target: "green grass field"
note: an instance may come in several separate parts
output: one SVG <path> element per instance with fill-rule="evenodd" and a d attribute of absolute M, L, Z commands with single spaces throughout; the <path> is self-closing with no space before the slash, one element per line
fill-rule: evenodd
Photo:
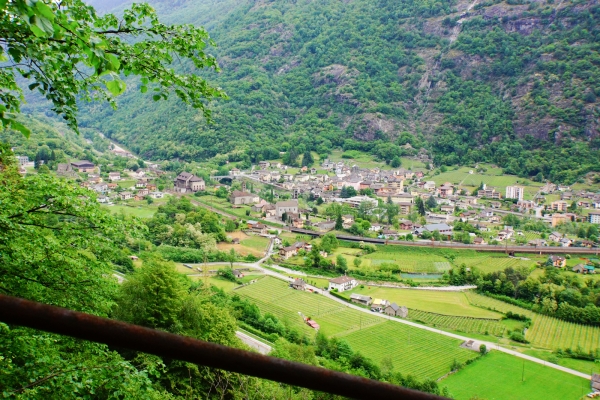
<path fill-rule="evenodd" d="M 479 186 L 481 182 L 485 183 L 488 187 L 493 187 L 504 195 L 506 186 L 517 185 L 515 184 L 526 186 L 528 190 L 531 186 L 530 192 L 535 193 L 542 185 L 538 183 L 532 182 L 526 179 L 511 175 L 503 175 L 501 169 L 493 168 L 488 168 L 488 171 L 481 173 L 476 172 L 473 168 L 467 167 L 460 168 L 435 175 L 427 180 L 433 180 L 439 186 L 446 182 L 463 187 L 473 188 Z M 468 173 L 473 170 L 472 174 Z"/>
<path fill-rule="evenodd" d="M 484 357 L 466 366 L 458 372 L 441 381 L 440 385 L 448 388 L 452 397 L 458 400 L 466 399 L 498 399 L 533 400 L 537 399 L 548 400 L 555 399 L 559 400 L 578 399 L 590 391 L 590 381 L 545 366 L 517 358 L 508 354 L 492 351 Z"/>
<path fill-rule="evenodd" d="M 520 258 L 510 258 L 506 256 L 498 255 L 491 255 L 483 253 L 479 253 L 472 257 L 457 257 L 454 261 L 454 265 L 460 265 L 464 263 L 467 267 L 475 267 L 485 273 L 488 273 L 503 270 L 509 267 L 516 268 L 522 267 L 531 268 L 535 266 L 538 261 L 545 260 L 547 259 L 543 257 L 529 256 L 524 260 Z"/>
<path fill-rule="evenodd" d="M 526 309 L 519 307 L 491 298 L 471 292 L 465 292 L 471 304 L 505 313 L 509 311 L 528 316 L 532 319 L 532 324 L 526 334 L 526 338 L 533 345 L 537 347 L 549 349 L 564 349 L 568 348 L 575 349 L 579 346 L 586 352 L 600 347 L 600 327 L 596 327 L 571 323 L 547 316 L 535 313 Z"/>
<path fill-rule="evenodd" d="M 364 286 L 364 288 L 358 287 L 349 292 L 343 292 L 348 294 L 357 293 L 368 295 L 374 298 L 385 299 L 396 303 L 401 306 L 403 305 L 409 308 L 424 311 L 454 316 L 480 318 L 501 319 L 501 314 L 471 305 L 464 292 L 431 291 L 427 290 L 400 289 L 370 286 Z"/>
<path fill-rule="evenodd" d="M 427 378 L 432 379 L 438 379 L 448 372 L 454 360 L 463 362 L 476 357 L 478 353 L 458 347 L 462 341 L 453 339 L 434 333 L 416 329 L 406 325 L 389 321 L 384 323 L 355 331 L 342 337 L 354 349 L 371 358 L 378 363 L 385 357 L 391 358 L 395 370 L 404 374 L 409 374 L 421 379 Z"/>

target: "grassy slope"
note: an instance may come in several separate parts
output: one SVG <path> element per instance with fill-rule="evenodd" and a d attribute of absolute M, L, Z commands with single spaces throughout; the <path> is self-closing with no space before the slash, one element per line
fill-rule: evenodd
<path fill-rule="evenodd" d="M 441 382 L 441 386 L 447 386 L 452 396 L 459 400 L 463 399 L 482 398 L 491 400 L 498 399 L 532 400 L 539 399 L 547 400 L 556 399 L 564 400 L 569 399 L 578 399 L 584 394 L 589 392 L 589 381 L 542 365 L 522 360 L 506 354 L 492 351 L 492 352 L 445 379 Z"/>

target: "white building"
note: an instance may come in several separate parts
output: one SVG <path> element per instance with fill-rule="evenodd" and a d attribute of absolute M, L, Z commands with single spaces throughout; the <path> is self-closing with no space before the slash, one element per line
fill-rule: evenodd
<path fill-rule="evenodd" d="M 522 186 L 507 186 L 506 189 L 506 196 L 504 197 L 511 199 L 516 199 L 521 201 L 523 200 L 524 192 L 524 187 Z"/>
<path fill-rule="evenodd" d="M 294 200 L 292 200 L 277 202 L 275 206 L 276 208 L 276 213 L 277 217 L 281 218 L 285 212 L 287 214 L 293 213 L 296 214 L 298 213 L 298 202 L 295 198 Z"/>
<path fill-rule="evenodd" d="M 508 199 L 512 199 L 523 200 L 523 195 L 525 192 L 525 188 L 522 186 L 507 186 L 506 189 L 506 198 Z"/>
<path fill-rule="evenodd" d="M 357 208 L 363 202 L 367 202 L 372 203 L 373 207 L 377 207 L 378 206 L 378 202 L 377 200 L 367 196 L 353 196 L 355 197 L 335 199 L 337 200 L 336 201 L 350 205 L 353 208 Z"/>
<path fill-rule="evenodd" d="M 336 289 L 339 293 L 344 291 L 349 290 L 357 286 L 357 281 L 353 278 L 346 276 L 341 276 L 330 280 L 328 290 Z"/>
<path fill-rule="evenodd" d="M 589 214 L 588 218 L 590 223 L 599 224 L 600 224 L 600 212 L 595 211 L 591 211 Z"/>

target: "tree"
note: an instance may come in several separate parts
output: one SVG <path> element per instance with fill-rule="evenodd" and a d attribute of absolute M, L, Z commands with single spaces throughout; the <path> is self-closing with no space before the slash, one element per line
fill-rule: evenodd
<path fill-rule="evenodd" d="M 327 233 L 322 237 L 321 241 L 321 245 L 322 249 L 328 253 L 330 253 L 334 250 L 338 248 L 339 244 L 339 242 L 336 236 L 332 233 Z"/>
<path fill-rule="evenodd" d="M 346 272 L 348 268 L 347 261 L 345 257 L 341 255 L 338 255 L 336 258 L 336 266 L 338 271 L 342 272 Z"/>
<path fill-rule="evenodd" d="M 426 204 L 427 208 L 430 210 L 432 210 L 436 208 L 437 207 L 437 203 L 436 199 L 432 196 L 431 196 L 427 199 Z"/>
<path fill-rule="evenodd" d="M 390 165 L 394 168 L 397 168 L 401 166 L 401 159 L 397 156 L 393 158 Z"/>
<path fill-rule="evenodd" d="M 321 205 L 325 202 L 324 201 L 320 196 L 319 198 L 317 198 L 316 203 L 317 205 Z"/>
<path fill-rule="evenodd" d="M 302 159 L 302 163 L 301 166 L 311 167 L 314 163 L 314 160 L 312 155 L 310 151 L 308 150 L 306 150 L 303 155 Z"/>
<path fill-rule="evenodd" d="M 152 8 L 146 4 L 134 4 L 124 12 L 121 19 L 109 13 L 99 17 L 94 9 L 80 0 L 54 2 L 0 1 L 0 23 L 3 41 L 6 45 L 4 55 L 7 59 L 0 75 L 0 123 L 29 135 L 29 130 L 15 119 L 14 114 L 20 111 L 22 82 L 28 82 L 30 90 L 37 90 L 52 103 L 52 109 L 63 117 L 71 128 L 77 131 L 77 98 L 105 100 L 115 107 L 115 97 L 127 90 L 121 74 L 140 76 L 140 91 L 145 94 L 150 88 L 154 100 L 167 99 L 172 91 L 183 101 L 202 111 L 205 117 L 210 118 L 210 112 L 204 103 L 206 99 L 226 96 L 223 90 L 211 87 L 191 66 L 186 74 L 177 73 L 171 66 L 174 57 L 191 62 L 196 69 L 208 68 L 219 70 L 216 59 L 203 50 L 215 45 L 204 28 L 187 25 L 167 25 L 160 22 Z M 16 79 L 20 74 L 25 80 Z"/>
<path fill-rule="evenodd" d="M 139 269 L 122 284 L 120 297 L 117 302 L 118 306 L 115 311 L 115 317 L 121 320 L 148 327 L 173 331 L 180 324 L 179 315 L 187 289 L 175 268 L 174 264 L 155 258 L 144 259 L 143 267 Z"/>
<path fill-rule="evenodd" d="M 420 197 L 416 197 L 415 202 L 415 209 L 416 209 L 418 214 L 422 216 L 426 215 L 425 214 L 425 206 L 423 201 Z"/>
<path fill-rule="evenodd" d="M 355 268 L 359 268 L 362 262 L 362 260 L 360 258 L 356 257 L 353 261 L 353 263 L 355 267 Z"/>
<path fill-rule="evenodd" d="M 335 227 L 336 230 L 342 230 L 343 228 L 343 221 L 341 213 L 339 213 L 336 218 L 336 222 Z"/>

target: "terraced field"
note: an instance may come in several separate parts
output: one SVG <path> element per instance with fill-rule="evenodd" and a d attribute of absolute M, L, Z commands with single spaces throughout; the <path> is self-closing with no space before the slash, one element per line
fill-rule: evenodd
<path fill-rule="evenodd" d="M 390 357 L 396 371 L 414 376 L 420 379 L 437 379 L 448 373 L 454 360 L 461 362 L 477 357 L 477 353 L 459 347 L 460 341 L 426 331 L 414 329 L 406 325 L 388 321 L 388 322 L 340 336 L 349 343 L 352 348 L 371 358 L 378 364 L 384 357 Z"/>
<path fill-rule="evenodd" d="M 423 322 L 434 327 L 467 333 L 488 334 L 498 336 L 502 336 L 507 328 L 499 320 L 465 317 L 461 317 L 432 313 L 410 309 L 409 314 L 409 319 Z"/>
<path fill-rule="evenodd" d="M 491 298 L 471 292 L 465 292 L 471 304 L 505 313 L 509 311 L 525 315 L 532 319 L 532 324 L 526 334 L 526 339 L 531 342 L 534 346 L 551 349 L 566 348 L 576 349 L 579 345 L 586 352 L 600 347 L 600 327 L 596 327 L 571 323 L 547 316 L 535 313 L 526 309 L 519 307 Z"/>

